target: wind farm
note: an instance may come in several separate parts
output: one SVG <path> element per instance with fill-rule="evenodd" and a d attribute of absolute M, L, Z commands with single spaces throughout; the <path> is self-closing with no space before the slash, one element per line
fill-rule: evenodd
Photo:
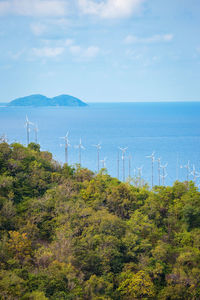
<path fill-rule="evenodd" d="M 96 144 L 94 139 L 92 144 L 88 144 L 85 140 L 86 148 L 82 142 L 82 138 L 79 138 L 79 143 L 71 143 L 69 140 L 69 134 L 72 130 L 66 129 L 66 134 L 58 138 L 64 140 L 64 143 L 60 145 L 62 149 L 64 159 L 58 161 L 71 165 L 78 165 L 83 168 L 89 168 L 87 152 L 91 158 L 89 162 L 93 165 L 92 170 L 98 174 L 102 168 L 109 174 L 124 182 L 128 182 L 140 186 L 147 184 L 152 188 L 155 186 L 165 186 L 168 178 L 176 180 L 176 175 L 166 170 L 169 166 L 167 162 L 161 159 L 160 155 L 156 151 L 152 151 L 152 155 L 143 155 L 143 162 L 141 159 L 137 161 L 137 148 L 128 151 L 130 147 L 117 147 L 117 144 L 113 148 L 113 152 L 107 155 L 106 148 L 106 144 L 100 142 Z M 33 121 L 27 114 L 25 117 L 25 127 L 24 138 L 26 138 L 26 144 L 34 143 L 39 144 L 43 147 L 40 135 L 42 134 L 42 127 L 39 133 L 38 120 Z M 195 165 L 194 162 L 191 166 L 189 159 L 188 162 L 176 166 L 176 174 L 177 172 L 177 166 L 180 170 L 180 173 L 182 180 L 188 182 L 191 180 L 197 185 L 199 185 L 200 171 Z M 4 142 L 8 141 L 7 135 L 3 134 L 1 135 L 0 142 Z M 145 158 L 150 160 L 151 164 L 145 163 Z M 74 142 L 75 138 L 71 133 L 71 137 Z M 116 163 L 114 163 L 114 158 L 116 158 Z M 136 155 L 132 155 L 133 151 Z M 94 153 L 96 148 L 96 154 Z"/>

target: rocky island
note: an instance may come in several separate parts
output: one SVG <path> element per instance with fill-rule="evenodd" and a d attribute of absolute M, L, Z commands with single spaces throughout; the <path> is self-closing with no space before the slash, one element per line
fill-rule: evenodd
<path fill-rule="evenodd" d="M 87 106 L 87 104 L 79 99 L 69 95 L 62 95 L 51 98 L 49 98 L 43 95 L 37 94 L 33 94 L 35 95 L 25 96 L 27 97 L 18 98 L 8 103 L 8 106 L 32 106 L 36 107 L 53 106 Z"/>

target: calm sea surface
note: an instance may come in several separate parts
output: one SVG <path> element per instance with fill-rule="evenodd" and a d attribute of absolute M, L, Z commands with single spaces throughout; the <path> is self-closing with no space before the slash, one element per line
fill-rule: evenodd
<path fill-rule="evenodd" d="M 69 163 L 72 164 L 78 163 L 78 151 L 74 146 L 78 144 L 80 137 L 86 150 L 82 152 L 82 165 L 93 170 L 97 170 L 97 151 L 92 145 L 101 142 L 102 146 L 100 153 L 100 159 L 107 158 L 106 165 L 109 174 L 113 176 L 117 176 L 117 163 L 118 147 L 128 147 L 125 162 L 125 168 L 126 176 L 129 175 L 129 168 L 128 157 L 132 155 L 131 166 L 131 177 L 138 173 L 137 168 L 143 166 L 143 177 L 145 181 L 151 183 L 151 160 L 145 157 L 155 151 L 155 158 L 161 157 L 161 162 L 163 165 L 168 162 L 166 184 L 171 184 L 175 179 L 186 180 L 187 170 L 179 166 L 186 165 L 189 159 L 191 168 L 194 164 L 197 171 L 200 171 L 200 102 L 198 103 L 127 103 L 91 104 L 87 107 L 76 108 L 60 107 L 56 108 L 50 107 L 46 108 L 4 107 L 0 107 L 0 135 L 6 134 L 10 142 L 18 141 L 26 145 L 26 139 L 25 118 L 27 114 L 31 122 L 36 123 L 39 129 L 38 138 L 42 150 L 47 150 L 53 153 L 55 159 L 64 163 L 64 148 L 60 144 L 64 143 L 60 137 L 64 136 L 68 130 L 71 147 L 69 149 Z M 158 184 L 158 175 L 157 162 L 154 163 L 154 183 Z M 32 142 L 35 138 L 33 128 L 31 128 L 30 137 Z M 122 179 L 122 162 L 120 153 L 120 179 Z M 200 183 L 200 178 L 198 178 L 196 183 Z M 189 179 L 193 179 L 192 174 Z"/>

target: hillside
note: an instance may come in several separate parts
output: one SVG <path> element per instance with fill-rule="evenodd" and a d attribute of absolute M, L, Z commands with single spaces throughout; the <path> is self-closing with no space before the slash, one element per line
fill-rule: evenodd
<path fill-rule="evenodd" d="M 35 94 L 35 95 L 28 96 L 26 97 L 18 98 L 12 101 L 7 105 L 12 106 L 33 106 L 37 107 L 48 106 L 84 106 L 88 105 L 79 99 L 69 95 L 61 95 L 53 98 L 49 98 L 45 96 L 39 94 Z"/>
<path fill-rule="evenodd" d="M 174 299 L 185 300 L 191 299 L 196 300 L 200 299 L 200 194 L 193 182 L 185 183 L 175 182 L 172 187 L 155 186 L 152 191 L 146 186 L 139 189 L 128 183 L 123 183 L 111 177 L 103 170 L 97 175 L 86 169 L 78 167 L 74 168 L 67 165 L 61 166 L 52 159 L 51 153 L 40 150 L 39 145 L 31 143 L 27 148 L 17 143 L 12 144 L 0 143 L 0 295 L 0 299 L 33 299 L 42 300 L 49 299 L 124 300 L 145 299 L 170 300 Z"/>

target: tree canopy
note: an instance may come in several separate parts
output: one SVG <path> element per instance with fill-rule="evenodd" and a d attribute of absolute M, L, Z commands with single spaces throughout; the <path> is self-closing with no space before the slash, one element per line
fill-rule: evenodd
<path fill-rule="evenodd" d="M 0 293 L 0 299 L 36 299 L 40 300 L 51 299 L 84 299 L 88 300 L 113 299 L 117 300 L 136 299 L 167 299 L 194 300 L 200 299 L 200 194 L 193 182 L 175 182 L 172 187 L 155 186 L 151 191 L 148 186 L 138 187 L 128 183 L 123 183 L 103 172 L 96 174 L 80 166 L 72 167 L 66 164 L 62 166 L 53 160 L 51 153 L 40 150 L 40 146 L 32 143 L 25 147 L 18 143 L 8 144 L 3 141 L 0 145 Z"/>

